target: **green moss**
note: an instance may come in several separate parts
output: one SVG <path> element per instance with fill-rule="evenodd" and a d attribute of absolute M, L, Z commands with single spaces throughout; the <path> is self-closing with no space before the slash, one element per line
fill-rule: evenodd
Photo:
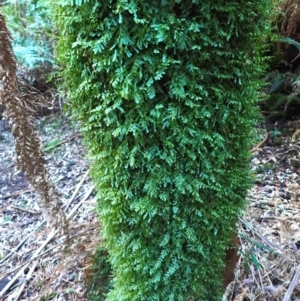
<path fill-rule="evenodd" d="M 105 298 L 112 285 L 112 273 L 110 264 L 108 260 L 108 256 L 107 251 L 100 245 L 96 251 L 95 255 L 93 257 L 93 264 L 90 272 L 86 280 L 87 284 L 87 289 L 86 289 L 88 300 L 93 301 L 101 301 L 105 300 Z"/>
<path fill-rule="evenodd" d="M 73 117 L 81 122 L 86 144 L 93 162 L 92 175 L 98 191 L 98 208 L 102 226 L 101 233 L 105 240 L 113 273 L 113 288 L 107 295 L 106 301 L 181 301 L 191 299 L 202 301 L 220 300 L 225 252 L 230 243 L 233 230 L 238 214 L 245 204 L 245 197 L 251 184 L 251 179 L 248 162 L 253 130 L 258 115 L 255 105 L 261 85 L 260 77 L 265 67 L 260 55 L 265 37 L 268 31 L 267 17 L 270 13 L 268 1 L 161 1 L 111 1 L 91 1 L 80 6 L 57 5 L 55 10 L 61 38 L 58 44 L 58 52 L 68 92 Z"/>

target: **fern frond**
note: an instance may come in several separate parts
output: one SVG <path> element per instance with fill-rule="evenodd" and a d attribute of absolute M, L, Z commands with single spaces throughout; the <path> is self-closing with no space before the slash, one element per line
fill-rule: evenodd
<path fill-rule="evenodd" d="M 7 28 L 6 23 L 4 16 L 0 13 L 0 29 L 1 33 L 0 42 L 0 77 L 4 76 L 5 71 L 9 71 L 9 73 L 13 76 L 16 72 L 16 61 L 12 47 L 11 42 L 12 38 L 10 33 Z"/>
<path fill-rule="evenodd" d="M 300 51 L 300 43 L 296 41 L 295 40 L 288 37 L 286 37 L 281 40 L 281 41 L 285 43 L 293 45 Z"/>
<path fill-rule="evenodd" d="M 281 73 L 280 74 L 277 70 L 269 73 L 265 76 L 265 81 L 271 83 L 271 86 L 269 90 L 269 94 L 286 92 L 290 92 L 292 90 L 292 86 L 295 80 L 296 76 L 297 75 L 291 72 Z"/>

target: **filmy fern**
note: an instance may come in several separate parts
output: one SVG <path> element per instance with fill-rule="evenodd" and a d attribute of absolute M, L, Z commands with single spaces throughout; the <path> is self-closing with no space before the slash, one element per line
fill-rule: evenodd
<path fill-rule="evenodd" d="M 252 128 L 258 115 L 255 107 L 261 82 L 259 78 L 264 69 L 264 63 L 260 56 L 268 28 L 267 20 L 270 10 L 268 1 L 200 1 L 187 1 L 95 0 L 74 7 L 62 0 L 65 5 L 55 4 L 55 16 L 60 35 L 57 51 L 68 93 L 73 117 L 81 122 L 86 144 L 93 162 L 92 174 L 98 190 L 98 207 L 102 225 L 101 231 L 109 253 L 109 260 L 113 270 L 113 289 L 107 294 L 107 301 L 147 301 L 220 300 L 220 296 L 225 255 L 238 214 L 245 203 L 245 196 L 251 183 L 248 164 Z"/>

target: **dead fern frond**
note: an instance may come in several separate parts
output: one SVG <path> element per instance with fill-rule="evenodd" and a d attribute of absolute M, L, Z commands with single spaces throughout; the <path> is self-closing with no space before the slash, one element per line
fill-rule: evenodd
<path fill-rule="evenodd" d="M 45 166 L 45 162 L 41 148 L 39 137 L 37 133 L 33 117 L 36 111 L 33 101 L 28 93 L 21 93 L 17 80 L 16 71 L 17 68 L 10 41 L 11 37 L 6 26 L 4 17 L 0 13 L 0 80 L 2 80 L 1 95 L 1 101 L 5 108 L 4 116 L 8 118 L 15 141 L 16 157 L 15 159 L 16 167 L 25 173 L 29 181 L 36 191 L 41 197 L 41 207 L 47 217 L 50 217 L 50 224 L 57 228 L 62 230 L 63 235 L 65 239 L 69 239 L 69 233 L 67 219 L 59 204 L 59 199 L 49 174 Z"/>
<path fill-rule="evenodd" d="M 0 74 L 1 78 L 4 75 L 5 71 L 9 71 L 9 74 L 13 76 L 16 74 L 16 60 L 13 51 L 12 46 L 10 41 L 12 38 L 7 28 L 4 16 L 0 14 L 0 32 L 1 36 L 0 41 Z"/>

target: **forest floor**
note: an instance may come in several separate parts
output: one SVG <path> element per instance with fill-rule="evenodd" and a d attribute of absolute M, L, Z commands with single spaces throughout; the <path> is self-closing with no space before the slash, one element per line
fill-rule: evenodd
<path fill-rule="evenodd" d="M 11 133 L 7 128 L 0 130 L 0 300 L 86 300 L 85 276 L 90 267 L 92 255 L 99 241 L 99 226 L 95 209 L 96 205 L 94 188 L 89 178 L 89 164 L 84 157 L 85 151 L 81 143 L 81 138 L 77 130 L 66 117 L 56 114 L 39 119 L 37 123 L 48 169 L 58 193 L 63 208 L 68 218 L 71 237 L 70 253 L 63 253 L 61 238 L 53 233 L 46 225 L 46 217 L 42 214 L 37 201 L 39 197 L 31 187 L 23 173 L 16 170 L 13 161 L 14 151 L 14 141 Z"/>
<path fill-rule="evenodd" d="M 248 206 L 239 219 L 238 232 L 238 238 L 240 243 L 239 258 L 235 271 L 235 280 L 227 288 L 222 301 L 279 301 L 300 300 L 300 205 L 300 131 L 300 120 L 272 124 L 268 123 L 261 128 L 261 143 L 252 149 L 252 158 L 251 162 L 253 178 L 253 186 L 248 195 Z"/>
<path fill-rule="evenodd" d="M 46 217 L 42 214 L 37 201 L 39 197 L 31 187 L 22 173 L 16 170 L 13 162 L 14 150 L 14 141 L 9 129 L 0 129 L 0 300 L 87 300 L 85 279 L 91 268 L 92 256 L 99 242 L 99 226 L 96 213 L 95 191 L 89 176 L 89 163 L 84 157 L 86 152 L 81 143 L 81 138 L 75 126 L 65 117 L 56 114 L 38 119 L 38 127 L 48 168 L 69 221 L 72 243 L 70 253 L 63 253 L 61 237 L 54 235 L 46 225 Z M 260 139 L 264 142 L 252 149 L 253 188 L 249 191 L 248 206 L 241 217 L 238 227 L 238 238 L 240 243 L 239 258 L 235 271 L 235 279 L 228 287 L 223 297 L 223 301 L 277 301 L 300 300 L 300 285 L 299 281 L 300 265 L 300 136 L 296 130 L 300 128 L 299 120 L 275 125 L 271 124 L 262 127 Z"/>

